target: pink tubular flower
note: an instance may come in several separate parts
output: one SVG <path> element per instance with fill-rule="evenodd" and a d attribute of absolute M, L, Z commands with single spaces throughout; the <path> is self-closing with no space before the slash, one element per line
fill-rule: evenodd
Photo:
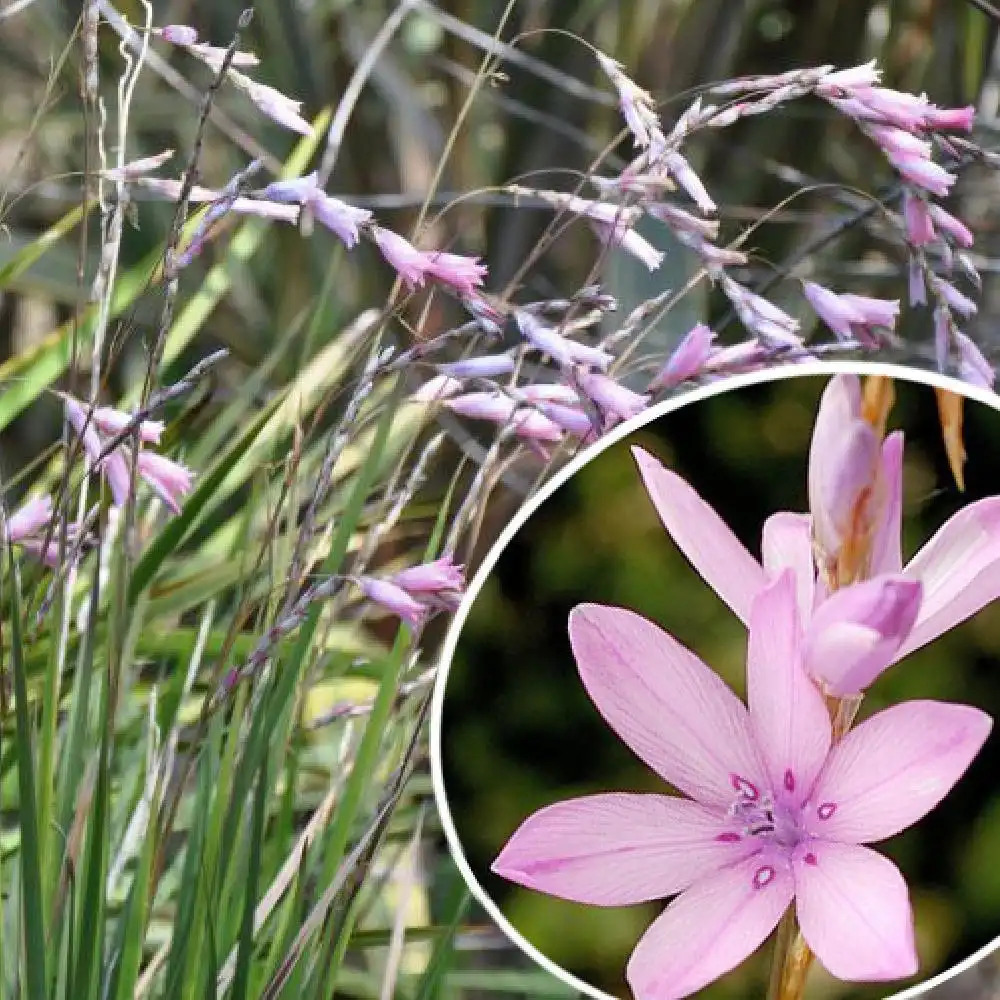
<path fill-rule="evenodd" d="M 93 411 L 92 420 L 100 432 L 110 436 L 114 436 L 124 431 L 130 424 L 133 419 L 131 415 L 110 407 L 98 407 Z M 163 421 L 144 420 L 138 425 L 139 440 L 146 443 L 159 444 L 164 427 Z"/>
<path fill-rule="evenodd" d="M 862 416 L 861 387 L 856 375 L 839 375 L 831 379 L 823 392 L 815 422 L 810 446 L 808 472 L 808 492 L 814 542 L 823 572 L 836 576 L 832 567 L 851 558 L 845 547 L 870 544 L 885 521 L 886 505 L 894 501 L 888 486 L 895 454 L 901 447 L 901 440 L 896 434 L 881 444 L 874 429 Z M 894 565 L 885 570 L 894 572 L 899 567 Z"/>
<path fill-rule="evenodd" d="M 191 489 L 193 474 L 188 468 L 163 456 L 147 451 L 139 451 L 137 465 L 139 474 L 175 514 L 180 512 L 180 502 Z"/>
<path fill-rule="evenodd" d="M 420 251 L 399 234 L 379 226 L 371 225 L 370 230 L 373 239 L 385 259 L 397 272 L 406 285 L 412 290 L 423 285 L 428 275 L 456 289 L 460 294 L 471 295 L 477 286 L 481 285 L 487 269 L 477 259 L 438 251 Z"/>
<path fill-rule="evenodd" d="M 625 225 L 614 225 L 593 219 L 589 219 L 590 225 L 602 243 L 612 247 L 618 247 L 638 259 L 652 272 L 660 266 L 664 257 L 664 253 L 651 244 L 648 240 L 635 230 Z"/>
<path fill-rule="evenodd" d="M 613 355 L 601 349 L 584 345 L 565 337 L 549 326 L 543 323 L 530 313 L 518 309 L 514 314 L 519 329 L 527 342 L 536 349 L 548 355 L 560 366 L 567 367 L 576 364 L 584 365 L 604 371 L 613 359 Z"/>
<path fill-rule="evenodd" d="M 798 333 L 800 324 L 792 317 L 766 299 L 752 292 L 732 279 L 723 273 L 719 282 L 721 289 L 734 306 L 743 325 L 769 346 L 798 347 L 802 345 L 802 340 Z"/>
<path fill-rule="evenodd" d="M 965 248 L 971 247 L 974 243 L 974 236 L 970 229 L 959 219 L 939 206 L 931 204 L 928 208 L 929 215 L 938 228 L 952 237 L 957 244 Z"/>
<path fill-rule="evenodd" d="M 698 323 L 686 334 L 659 373 L 654 377 L 649 386 L 649 391 L 658 391 L 673 387 L 699 373 L 712 352 L 716 335 L 706 324 Z"/>
<path fill-rule="evenodd" d="M 975 302 L 960 292 L 949 282 L 939 278 L 933 281 L 934 289 L 945 301 L 950 308 L 966 318 L 976 315 L 977 307 Z"/>
<path fill-rule="evenodd" d="M 933 242 L 936 236 L 931 213 L 926 200 L 907 188 L 903 195 L 903 213 L 907 237 L 912 246 L 923 246 Z"/>
<path fill-rule="evenodd" d="M 957 329 L 954 333 L 955 343 L 959 357 L 959 376 L 968 382 L 992 390 L 996 376 L 993 368 L 974 342 L 966 335 Z"/>
<path fill-rule="evenodd" d="M 647 394 L 639 394 L 627 388 L 608 376 L 579 369 L 575 375 L 575 379 L 581 390 L 595 405 L 603 416 L 605 431 L 619 422 L 628 420 L 637 415 L 647 408 L 651 397 Z"/>
<path fill-rule="evenodd" d="M 833 975 L 850 981 L 882 981 L 912 976 L 918 969 L 911 907 L 904 878 L 892 862 L 864 845 L 890 837 L 921 819 L 945 797 L 979 752 L 992 726 L 990 717 L 973 707 L 928 701 L 906 702 L 874 715 L 833 746 L 830 720 L 822 697 L 801 668 L 801 641 L 792 574 L 787 570 L 754 599 L 750 613 L 747 658 L 748 709 L 709 667 L 658 627 L 628 610 L 594 605 L 579 606 L 570 614 L 570 639 L 584 686 L 605 720 L 630 749 L 682 795 L 609 793 L 575 798 L 546 807 L 528 818 L 509 840 L 492 867 L 499 875 L 538 891 L 592 905 L 617 906 L 677 895 L 641 938 L 628 963 L 627 978 L 637 1000 L 672 1000 L 690 995 L 735 967 L 762 944 L 794 901 L 798 924 L 810 948 Z"/>
<path fill-rule="evenodd" d="M 455 563 L 450 555 L 445 555 L 432 562 L 408 568 L 397 573 L 390 578 L 388 582 L 405 591 L 416 600 L 426 604 L 429 609 L 442 608 L 453 611 L 458 607 L 465 589 L 464 567 Z"/>
<path fill-rule="evenodd" d="M 158 29 L 156 32 L 163 40 L 179 46 L 186 47 L 195 44 L 198 40 L 199 35 L 196 29 L 190 26 L 185 25 L 171 24 Z"/>
<path fill-rule="evenodd" d="M 469 257 L 440 251 L 427 251 L 426 256 L 427 262 L 426 273 L 443 283 L 451 286 L 462 295 L 471 295 L 477 287 L 482 285 L 487 272 L 487 267 L 479 262 L 479 258 Z"/>
<path fill-rule="evenodd" d="M 52 497 L 48 494 L 44 494 L 28 501 L 16 512 L 7 519 L 6 526 L 6 540 L 14 544 L 23 542 L 45 529 L 52 517 L 53 509 Z"/>
<path fill-rule="evenodd" d="M 374 224 L 370 230 L 373 240 L 385 259 L 411 290 L 424 284 L 428 265 L 426 256 L 399 234 Z"/>
<path fill-rule="evenodd" d="M 357 208 L 326 194 L 318 185 L 318 172 L 314 172 L 297 178 L 272 182 L 259 193 L 262 200 L 288 204 L 300 204 L 306 206 L 320 223 L 335 233 L 348 249 L 352 249 L 359 240 L 359 227 L 369 222 L 372 216 L 370 211 Z"/>
<path fill-rule="evenodd" d="M 662 159 L 662 163 L 666 170 L 676 179 L 678 184 L 692 199 L 701 211 L 705 214 L 712 214 L 716 212 L 717 206 L 708 193 L 701 180 L 685 158 L 679 152 L 667 152 Z"/>
<path fill-rule="evenodd" d="M 465 585 L 464 567 L 456 564 L 450 555 L 445 555 L 430 563 L 423 564 L 398 572 L 391 578 L 391 582 L 413 594 L 436 593 L 447 590 L 462 590 Z"/>
<path fill-rule="evenodd" d="M 658 132 L 660 127 L 655 104 L 650 94 L 637 86 L 625 72 L 621 64 L 611 59 L 599 51 L 595 51 L 595 55 L 601 67 L 617 90 L 622 114 L 632 134 L 636 146 L 642 148 L 649 145 L 653 133 Z"/>
<path fill-rule="evenodd" d="M 881 341 L 874 331 L 878 329 L 893 330 L 899 311 L 899 300 L 886 300 L 846 293 L 836 293 L 815 282 L 803 282 L 804 294 L 822 321 L 843 341 L 857 340 L 869 346 L 878 346 Z"/>
<path fill-rule="evenodd" d="M 66 395 L 64 402 L 67 418 L 81 438 L 86 453 L 92 463 L 98 463 L 97 467 L 106 478 L 116 506 L 124 506 L 131 492 L 130 449 L 123 443 L 101 457 L 108 443 L 102 438 L 102 433 L 113 437 L 124 429 L 132 418 L 120 411 L 107 407 L 97 408 L 90 414 L 79 401 Z M 137 463 L 138 475 L 148 483 L 174 513 L 179 512 L 179 500 L 191 490 L 192 472 L 182 465 L 155 453 L 140 448 Z M 151 443 L 159 440 L 163 424 L 157 421 L 143 421 L 139 427 L 140 442 Z"/>
<path fill-rule="evenodd" d="M 390 581 L 365 576 L 356 579 L 357 586 L 367 598 L 384 608 L 414 629 L 420 628 L 424 623 L 430 610 L 427 604 L 414 598 L 408 591 Z"/>

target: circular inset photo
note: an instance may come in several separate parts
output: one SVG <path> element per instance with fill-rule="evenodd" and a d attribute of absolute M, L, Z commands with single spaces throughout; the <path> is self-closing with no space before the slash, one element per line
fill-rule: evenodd
<path fill-rule="evenodd" d="M 903 369 L 825 365 L 713 387 L 622 431 L 573 464 L 515 521 L 485 560 L 447 642 L 436 696 L 432 746 L 438 802 L 453 849 L 473 889 L 513 940 L 573 986 L 591 995 L 656 1000 L 691 996 L 785 1000 L 884 997 L 941 982 L 1000 935 L 1000 738 L 992 732 L 1000 707 L 1000 417 L 994 396 Z"/>

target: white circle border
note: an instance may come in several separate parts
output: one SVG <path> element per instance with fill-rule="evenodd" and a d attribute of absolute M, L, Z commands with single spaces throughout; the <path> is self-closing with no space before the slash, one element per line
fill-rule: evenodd
<path fill-rule="evenodd" d="M 730 376 L 667 399 L 619 425 L 577 454 L 521 506 L 493 544 L 469 585 L 445 636 L 437 666 L 430 716 L 430 763 L 435 802 L 450 852 L 463 878 L 476 900 L 510 941 L 540 967 L 576 991 L 595 1000 L 617 1000 L 576 977 L 545 956 L 515 928 L 481 886 L 466 859 L 445 794 L 441 742 L 445 690 L 462 628 L 478 595 L 511 540 L 537 509 L 576 473 L 601 454 L 641 428 L 683 407 L 750 386 L 795 378 L 831 376 L 840 373 L 885 376 L 934 388 L 946 389 L 983 404 L 1000 413 L 1000 397 L 993 391 L 972 385 L 955 378 L 897 364 L 856 361 L 814 361 L 774 367 L 746 374 Z M 1000 935 L 957 964 L 922 983 L 892 995 L 886 1000 L 910 1000 L 970 969 L 1000 947 Z"/>

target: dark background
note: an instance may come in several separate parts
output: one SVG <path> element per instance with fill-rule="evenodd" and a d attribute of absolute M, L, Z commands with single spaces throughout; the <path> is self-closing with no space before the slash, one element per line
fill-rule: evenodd
<path fill-rule="evenodd" d="M 605 790 L 663 791 L 663 784 L 606 727 L 580 684 L 565 631 L 568 611 L 582 600 L 629 606 L 658 622 L 715 668 L 742 696 L 746 630 L 685 561 L 664 531 L 636 473 L 628 448 L 639 443 L 685 477 L 715 506 L 752 552 L 759 553 L 760 526 L 774 509 L 806 509 L 806 460 L 812 418 L 826 378 L 794 377 L 738 390 L 684 407 L 606 450 L 542 505 L 504 552 L 467 619 L 448 682 L 443 723 L 443 753 L 446 788 L 458 833 L 473 871 L 516 928 L 553 960 L 600 988 L 625 996 L 623 972 L 631 948 L 662 904 L 603 909 L 573 904 L 522 889 L 488 873 L 489 864 L 521 820 L 541 806 L 580 794 Z M 900 865 L 912 890 L 923 979 L 955 963 L 1000 934 L 1000 794 L 995 777 L 1000 760 L 1000 739 L 993 737 L 948 799 L 915 827 L 877 847 Z M 1000 491 L 1000 473 L 993 458 L 1000 440 L 1000 415 L 977 402 L 966 405 L 967 493 L 961 496 L 949 475 L 931 388 L 897 382 L 898 398 L 889 426 L 907 431 L 904 482 L 904 558 L 964 503 Z M 1000 612 L 997 605 L 884 673 L 864 701 L 862 717 L 901 699 L 928 698 L 969 702 L 1000 718 Z M 768 947 L 705 994 L 716 998 L 764 995 Z M 886 995 L 886 988 L 839 984 L 818 969 L 809 996 L 873 997 Z"/>

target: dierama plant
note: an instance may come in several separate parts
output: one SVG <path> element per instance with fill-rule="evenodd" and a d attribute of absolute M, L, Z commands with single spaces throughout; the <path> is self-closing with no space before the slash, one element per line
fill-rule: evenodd
<path fill-rule="evenodd" d="M 809 461 L 810 513 L 776 512 L 762 526 L 762 560 L 754 559 L 715 511 L 682 479 L 639 448 L 634 453 L 642 478 L 665 527 L 691 563 L 748 627 L 747 678 L 749 714 L 708 667 L 655 625 L 624 609 L 584 605 L 570 615 L 570 638 L 585 687 L 605 719 L 635 753 L 688 798 L 607 794 L 557 803 L 526 819 L 492 866 L 498 874 L 536 890 L 594 905 L 622 905 L 680 893 L 640 941 L 628 965 L 628 979 L 638 1000 L 667 1000 L 688 995 L 737 965 L 781 923 L 770 995 L 777 1000 L 799 1000 L 813 955 L 839 979 L 872 982 L 910 977 L 919 969 L 905 880 L 892 864 L 862 845 L 883 840 L 917 821 L 946 795 L 986 740 L 992 721 L 976 708 L 922 701 L 896 705 L 851 728 L 865 690 L 889 666 L 1000 597 L 1000 496 L 975 502 L 950 519 L 904 568 L 900 549 L 903 435 L 898 430 L 884 440 L 866 416 L 858 377 L 838 374 L 826 387 L 817 416 Z"/>

